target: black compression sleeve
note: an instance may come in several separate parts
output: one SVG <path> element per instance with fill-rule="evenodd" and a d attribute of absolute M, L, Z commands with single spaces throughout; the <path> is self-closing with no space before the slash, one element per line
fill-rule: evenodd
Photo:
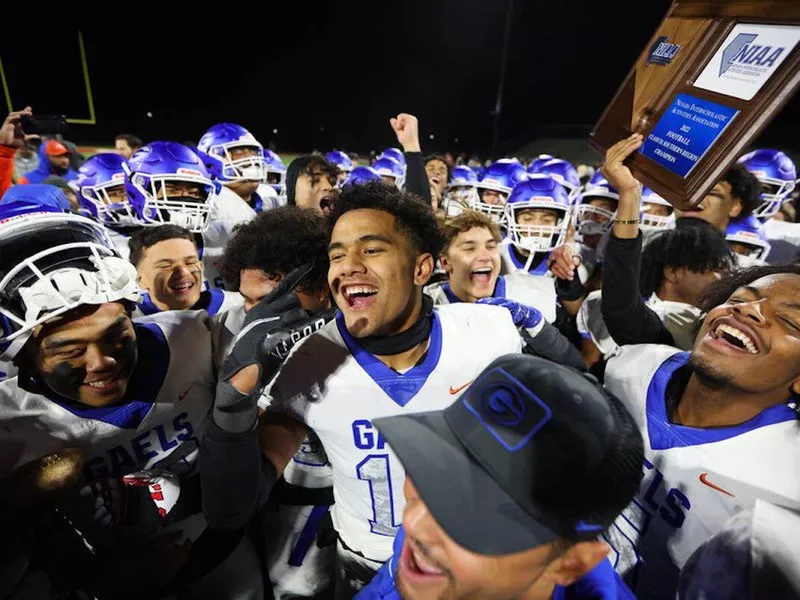
<path fill-rule="evenodd" d="M 259 445 L 258 424 L 245 433 L 230 433 L 222 430 L 210 416 L 201 442 L 199 464 L 203 510 L 210 529 L 221 531 L 232 531 L 243 529 L 268 497 L 276 481 L 276 470 L 270 461 L 262 456 Z"/>
<path fill-rule="evenodd" d="M 547 359 L 557 363 L 576 368 L 582 371 L 587 371 L 586 363 L 578 350 L 553 326 L 545 322 L 542 329 L 536 336 L 532 336 L 523 328 L 521 333 L 526 344 L 524 351 Z"/>
<path fill-rule="evenodd" d="M 657 314 L 647 307 L 639 291 L 639 274 L 641 262 L 642 236 L 641 231 L 636 239 L 620 239 L 611 234 L 605 251 L 603 269 L 601 312 L 609 333 L 618 345 L 653 343 L 673 345 L 673 339 Z"/>
<path fill-rule="evenodd" d="M 430 187 L 425 170 L 424 160 L 421 152 L 406 152 L 404 155 L 407 163 L 405 189 L 421 198 L 429 205 L 431 204 L 431 196 Z"/>

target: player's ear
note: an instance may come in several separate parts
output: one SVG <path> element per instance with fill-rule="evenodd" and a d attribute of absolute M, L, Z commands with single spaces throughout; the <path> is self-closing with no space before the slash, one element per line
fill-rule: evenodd
<path fill-rule="evenodd" d="M 550 577 L 556 584 L 567 587 L 585 575 L 597 566 L 608 555 L 609 546 L 603 542 L 595 541 L 586 541 L 574 544 L 563 554 L 553 562 L 547 570 Z"/>
<path fill-rule="evenodd" d="M 418 286 L 423 286 L 428 283 L 435 269 L 435 262 L 432 255 L 428 252 L 417 257 L 414 276 L 414 284 Z"/>
<path fill-rule="evenodd" d="M 663 271 L 664 278 L 670 283 L 674 285 L 678 283 L 682 276 L 681 270 L 677 269 L 673 267 L 665 267 Z"/>
<path fill-rule="evenodd" d="M 800 377 L 798 377 L 791 385 L 790 387 L 791 391 L 796 397 L 795 401 L 800 402 Z"/>
<path fill-rule="evenodd" d="M 737 218 L 741 213 L 743 209 L 742 201 L 738 197 L 734 197 L 733 202 L 729 211 L 729 218 L 733 219 Z"/>
<path fill-rule="evenodd" d="M 445 253 L 441 253 L 439 259 L 439 261 L 442 268 L 448 275 L 451 275 L 453 271 L 453 267 Z"/>

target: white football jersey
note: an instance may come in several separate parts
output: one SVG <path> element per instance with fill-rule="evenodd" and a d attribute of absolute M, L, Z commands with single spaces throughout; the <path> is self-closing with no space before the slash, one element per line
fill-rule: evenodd
<path fill-rule="evenodd" d="M 332 511 L 334 525 L 342 541 L 350 548 L 373 560 L 383 562 L 391 556 L 393 539 L 401 522 L 404 503 L 402 488 L 405 476 L 402 465 L 372 424 L 373 419 L 394 415 L 444 409 L 457 399 L 486 366 L 501 355 L 521 352 L 521 339 L 507 310 L 499 307 L 470 304 L 454 304 L 435 308 L 428 350 L 421 362 L 404 373 L 394 371 L 363 349 L 347 331 L 341 314 L 294 349 L 272 386 L 270 409 L 286 413 L 303 422 L 315 431 L 322 443 L 332 467 L 335 504 Z"/>
<path fill-rule="evenodd" d="M 122 258 L 128 261 L 130 255 L 129 244 L 130 236 L 115 229 L 106 226 L 106 230 L 115 248 Z"/>
<path fill-rule="evenodd" d="M 0 381 L 14 377 L 17 373 L 16 366 L 10 361 L 6 361 L 0 358 Z"/>
<path fill-rule="evenodd" d="M 235 227 L 250 220 L 255 217 L 255 212 L 238 194 L 223 186 L 219 194 L 215 196 L 215 201 L 212 207 L 210 220 L 208 228 L 202 233 L 202 240 L 198 242 L 200 254 L 204 268 L 204 278 L 209 289 L 224 289 L 225 285 L 219 271 L 219 265 L 222 259 L 229 240 Z"/>
<path fill-rule="evenodd" d="M 701 310 L 689 304 L 677 302 L 661 300 L 655 293 L 646 302 L 647 306 L 656 313 L 672 335 L 675 342 L 675 347 L 684 350 L 690 350 L 693 345 L 696 332 L 703 314 Z M 582 337 L 590 339 L 605 356 L 609 356 L 617 350 L 618 346 L 609 333 L 601 311 L 602 292 L 598 290 L 592 292 L 587 296 L 582 304 L 576 319 L 577 328 Z"/>
<path fill-rule="evenodd" d="M 209 317 L 220 315 L 232 309 L 243 307 L 244 303 L 243 297 L 237 292 L 230 292 L 218 289 L 206 290 L 201 292 L 200 299 L 190 310 L 202 310 L 206 312 Z M 155 314 L 162 312 L 160 308 L 154 304 L 149 294 L 145 292 L 133 312 L 134 318 Z"/>
<path fill-rule="evenodd" d="M 797 261 L 800 257 L 800 223 L 795 223 L 773 219 L 769 219 L 764 224 L 764 232 L 771 247 L 767 259 L 768 264 L 783 264 Z"/>
<path fill-rule="evenodd" d="M 124 474 L 143 469 L 169 469 L 180 476 L 193 470 L 202 431 L 214 397 L 215 377 L 212 367 L 211 337 L 205 313 L 201 311 L 169 311 L 136 320 L 138 359 L 123 403 L 112 407 L 94 408 L 68 401 L 58 396 L 32 393 L 20 388 L 16 377 L 0 382 L 0 445 L 5 449 L 0 455 L 0 476 L 6 475 L 21 465 L 64 448 L 79 448 L 86 456 L 85 473 L 88 480 L 115 474 Z"/>
<path fill-rule="evenodd" d="M 681 426 L 668 421 L 666 405 L 666 388 L 678 370 L 687 365 L 689 354 L 668 346 L 652 345 L 635 345 L 621 348 L 618 354 L 609 360 L 605 373 L 605 386 L 625 404 L 641 430 L 645 451 L 644 475 L 638 494 L 605 535 L 612 548 L 610 558 L 618 572 L 624 576 L 638 598 L 674 598 L 679 571 L 690 556 L 706 539 L 719 531 L 731 516 L 752 506 L 759 492 L 745 493 L 739 489 L 761 490 L 761 494 L 800 500 L 800 423 L 793 410 L 786 405 L 771 406 L 751 420 L 738 426 L 704 429 Z"/>
<path fill-rule="evenodd" d="M 236 193 L 223 185 L 219 193 L 214 196 L 214 202 L 211 209 L 210 220 L 211 223 L 224 222 L 230 223 L 232 227 L 237 224 L 247 222 L 255 217 L 255 211 Z"/>
<path fill-rule="evenodd" d="M 532 275 L 537 275 L 544 276 L 549 274 L 547 255 L 550 253 L 535 253 L 532 263 L 537 265 L 532 268 L 525 269 L 527 258 L 523 259 L 516 252 L 511 242 L 510 238 L 506 238 L 499 244 L 498 248 L 500 252 L 501 262 L 501 273 L 508 274 L 518 272 L 528 273 Z"/>
<path fill-rule="evenodd" d="M 529 275 L 523 272 L 516 272 L 498 277 L 492 298 L 507 298 L 528 306 L 535 307 L 540 311 L 547 322 L 552 323 L 556 320 L 556 303 L 555 280 L 550 277 Z M 442 305 L 462 302 L 451 290 L 448 282 L 431 285 L 424 290 L 433 300 L 435 305 Z"/>
<path fill-rule="evenodd" d="M 257 197 L 254 207 L 255 212 L 261 212 L 287 205 L 286 204 L 286 199 L 278 194 L 272 186 L 265 184 L 260 184 L 256 191 Z"/>
<path fill-rule="evenodd" d="M 581 262 L 576 271 L 581 282 L 585 283 L 590 279 L 602 262 L 604 250 L 608 240 L 608 236 L 603 236 L 597 248 L 593 248 L 577 241 L 572 244 L 574 252 L 581 257 Z"/>

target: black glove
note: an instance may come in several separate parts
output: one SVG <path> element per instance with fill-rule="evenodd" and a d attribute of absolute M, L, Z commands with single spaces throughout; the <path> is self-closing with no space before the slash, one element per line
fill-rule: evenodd
<path fill-rule="evenodd" d="M 297 297 L 293 290 L 311 270 L 312 265 L 308 264 L 296 269 L 286 276 L 270 294 L 248 312 L 241 331 L 234 340 L 232 351 L 223 363 L 216 391 L 213 419 L 220 428 L 231 433 L 246 432 L 254 426 L 257 410 L 257 402 L 264 387 L 275 377 L 288 353 L 295 344 L 320 328 L 335 315 L 334 309 L 309 317 L 307 312 L 301 308 Z M 255 364 L 259 366 L 258 384 L 248 393 L 240 392 L 230 383 L 230 379 L 243 368 Z"/>
<path fill-rule="evenodd" d="M 283 278 L 274 289 L 247 313 L 242 328 L 233 341 L 232 350 L 221 367 L 220 380 L 228 380 L 240 370 L 248 365 L 260 363 L 260 354 L 264 351 L 259 349 L 266 337 L 271 333 L 279 329 L 289 329 L 293 324 L 308 319 L 308 313 L 301 308 L 299 300 L 293 290 L 312 269 L 313 265 L 309 263 L 294 270 Z"/>

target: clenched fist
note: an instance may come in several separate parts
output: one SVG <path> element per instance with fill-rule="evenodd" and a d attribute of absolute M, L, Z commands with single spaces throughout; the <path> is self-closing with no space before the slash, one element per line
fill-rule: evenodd
<path fill-rule="evenodd" d="M 418 119 L 414 116 L 406 113 L 400 113 L 394 118 L 390 118 L 390 123 L 404 152 L 420 152 L 421 150 L 419 139 Z"/>

